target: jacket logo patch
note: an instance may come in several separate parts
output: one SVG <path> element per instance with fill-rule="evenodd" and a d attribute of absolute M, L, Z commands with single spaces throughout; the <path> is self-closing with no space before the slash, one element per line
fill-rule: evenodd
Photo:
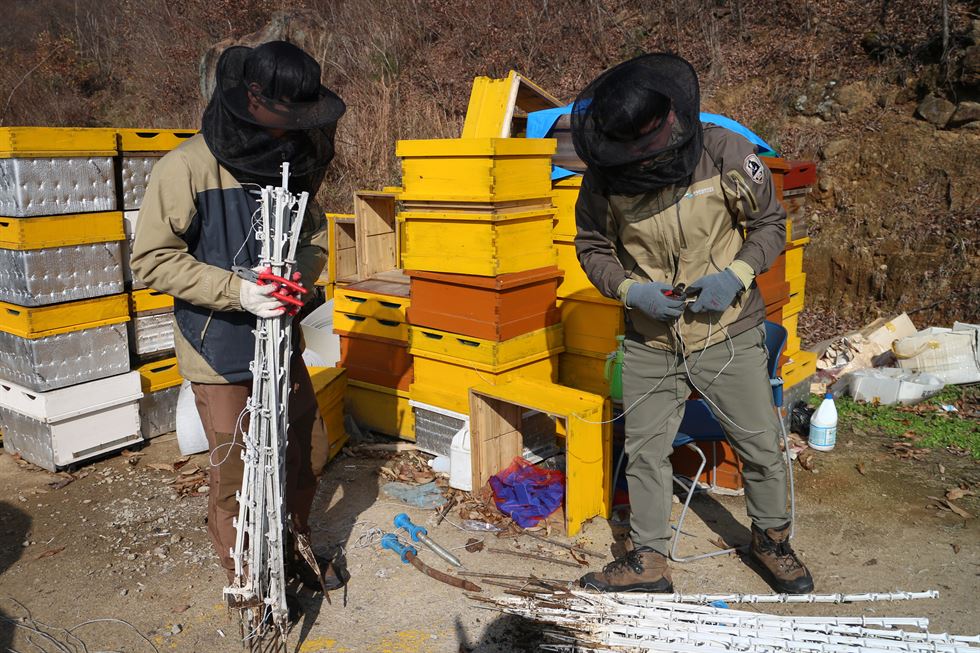
<path fill-rule="evenodd" d="M 743 166 L 745 170 L 754 183 L 762 185 L 764 179 L 764 173 L 765 169 L 763 164 L 759 158 L 754 152 L 744 159 Z"/>
<path fill-rule="evenodd" d="M 692 192 L 690 191 L 684 195 L 684 199 L 691 199 L 698 196 L 714 192 L 715 190 L 713 186 L 711 187 L 703 188 Z"/>

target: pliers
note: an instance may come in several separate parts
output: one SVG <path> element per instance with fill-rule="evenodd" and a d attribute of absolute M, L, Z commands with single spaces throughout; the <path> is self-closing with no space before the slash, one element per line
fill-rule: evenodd
<path fill-rule="evenodd" d="M 275 285 L 277 290 L 269 295 L 293 307 L 286 312 L 294 316 L 305 303 L 297 297 L 307 293 L 306 288 L 298 282 L 301 278 L 301 274 L 297 272 L 292 273 L 293 280 L 289 280 L 283 277 L 273 274 L 269 266 L 260 271 L 244 266 L 232 266 L 232 272 L 242 279 L 261 286 L 269 284 Z"/>

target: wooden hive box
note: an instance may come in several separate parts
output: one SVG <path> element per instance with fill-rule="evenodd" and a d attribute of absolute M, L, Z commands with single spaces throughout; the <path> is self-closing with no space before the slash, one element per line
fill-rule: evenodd
<path fill-rule="evenodd" d="M 404 201 L 425 200 L 478 202 L 519 200 L 551 197 L 551 158 L 557 148 L 554 139 L 496 138 L 461 138 L 456 139 L 408 140 L 397 141 L 396 154 L 402 161 L 402 193 L 399 198 Z"/>
<path fill-rule="evenodd" d="M 413 325 L 486 340 L 503 341 L 556 324 L 560 321 L 560 314 L 556 305 L 557 287 L 563 273 L 553 266 L 523 272 L 506 274 L 493 277 L 416 271 L 410 271 L 412 304 L 408 312 L 409 320 Z"/>
<path fill-rule="evenodd" d="M 612 428 L 609 422 L 610 404 L 604 397 L 552 384 L 521 380 L 500 385 L 481 384 L 472 388 L 469 395 L 470 417 L 472 486 L 475 490 L 484 486 L 491 476 L 503 470 L 523 453 L 524 414 L 528 410 L 541 411 L 556 420 L 556 433 L 564 436 L 566 453 L 565 526 L 567 536 L 578 534 L 585 521 L 597 516 L 609 518 L 611 511 L 611 456 Z"/>
<path fill-rule="evenodd" d="M 553 218 L 555 213 L 549 199 L 501 206 L 486 205 L 469 207 L 446 204 L 406 204 L 398 218 L 402 225 L 403 242 L 402 261 L 405 269 L 421 271 L 493 277 L 511 273 L 518 273 L 556 265 L 556 256 L 552 241 Z"/>
<path fill-rule="evenodd" d="M 396 217 L 396 192 L 357 191 L 354 195 L 355 242 L 357 277 L 362 280 L 367 279 L 378 273 L 385 272 L 399 268 L 399 242 L 398 225 Z"/>

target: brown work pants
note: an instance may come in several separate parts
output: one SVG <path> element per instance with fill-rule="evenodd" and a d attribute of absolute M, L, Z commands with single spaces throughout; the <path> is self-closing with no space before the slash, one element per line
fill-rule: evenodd
<path fill-rule="evenodd" d="M 242 458 L 243 434 L 249 429 L 249 414 L 243 413 L 252 388 L 251 381 L 237 383 L 219 384 L 191 383 L 197 406 L 208 439 L 210 455 L 208 515 L 208 533 L 230 582 L 234 576 L 234 563 L 232 557 L 236 536 L 234 521 L 238 515 L 237 492 L 241 489 L 245 463 Z M 311 507 L 317 488 L 317 480 L 311 467 L 311 440 L 313 427 L 318 415 L 316 400 L 308 372 L 300 357 L 294 356 L 291 361 L 291 390 L 289 400 L 289 424 L 286 457 L 286 508 L 297 531 L 307 533 Z"/>

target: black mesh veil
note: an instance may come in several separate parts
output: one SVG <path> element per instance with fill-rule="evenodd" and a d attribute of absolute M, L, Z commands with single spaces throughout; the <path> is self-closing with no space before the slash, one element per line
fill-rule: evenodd
<path fill-rule="evenodd" d="M 688 62 L 675 55 L 655 53 L 643 55 L 615 66 L 596 78 L 576 99 L 571 114 L 573 142 L 577 153 L 608 191 L 615 194 L 634 195 L 655 191 L 668 185 L 686 183 L 701 155 L 702 145 L 699 86 L 696 72 Z"/>
<path fill-rule="evenodd" d="M 281 163 L 288 160 L 291 170 L 291 190 L 315 193 L 334 154 L 334 138 L 337 122 L 347 109 L 344 103 L 336 94 L 320 84 L 320 66 L 313 58 L 293 44 L 277 40 L 255 47 L 233 46 L 222 53 L 217 66 L 215 90 L 202 118 L 202 132 L 212 154 L 242 182 L 278 184 Z"/>

